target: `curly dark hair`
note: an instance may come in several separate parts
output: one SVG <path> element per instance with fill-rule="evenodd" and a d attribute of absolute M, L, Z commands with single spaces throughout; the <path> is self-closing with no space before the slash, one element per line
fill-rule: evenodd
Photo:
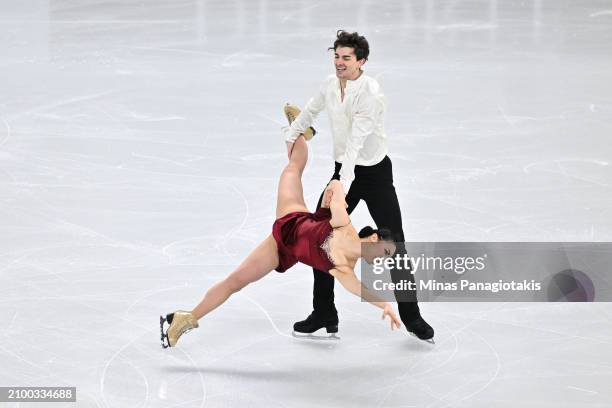
<path fill-rule="evenodd" d="M 368 42 L 364 36 L 360 36 L 357 32 L 350 33 L 346 31 L 342 30 L 337 30 L 337 38 L 334 42 L 333 46 L 328 48 L 328 50 L 335 50 L 339 47 L 349 47 L 353 48 L 356 56 L 356 59 L 359 60 L 363 59 L 367 60 L 369 55 L 369 46 Z"/>

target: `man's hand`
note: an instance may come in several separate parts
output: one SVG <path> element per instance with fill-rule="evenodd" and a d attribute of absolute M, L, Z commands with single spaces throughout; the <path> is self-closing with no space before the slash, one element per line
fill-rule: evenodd
<path fill-rule="evenodd" d="M 287 149 L 288 158 L 290 161 L 292 151 L 294 146 L 294 143 L 292 142 L 286 141 Z"/>
<path fill-rule="evenodd" d="M 339 188 L 337 187 L 343 188 L 341 183 L 340 181 L 336 179 L 332 179 L 328 184 L 328 188 Z"/>
<path fill-rule="evenodd" d="M 287 150 L 288 158 L 289 160 L 291 158 L 291 154 L 294 146 L 294 143 L 297 138 L 295 138 L 291 137 L 291 130 L 290 126 L 282 126 L 281 128 L 281 132 L 285 141 L 287 146 Z"/>

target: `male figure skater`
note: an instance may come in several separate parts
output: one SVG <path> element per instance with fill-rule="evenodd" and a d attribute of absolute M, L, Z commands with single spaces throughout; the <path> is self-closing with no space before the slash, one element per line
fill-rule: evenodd
<path fill-rule="evenodd" d="M 328 114 L 333 137 L 333 151 L 335 162 L 335 169 L 332 179 L 340 180 L 346 194 L 347 210 L 350 215 L 360 200 L 364 200 L 372 217 L 378 228 L 387 228 L 393 233 L 395 242 L 404 242 L 404 238 L 400 208 L 393 183 L 392 164 L 387 154 L 388 150 L 384 125 L 385 101 L 378 82 L 364 73 L 362 67 L 368 59 L 369 45 L 366 38 L 355 32 L 351 33 L 339 29 L 333 46 L 334 54 L 335 74 L 328 77 L 319 90 L 308 102 L 301 113 L 297 107 L 289 105 L 284 108 L 291 125 L 284 130 L 289 156 L 298 135 L 303 134 L 307 139 L 313 136 L 311 125 L 318 114 L 325 108 Z M 314 268 L 313 312 L 305 320 L 294 323 L 294 334 L 310 335 L 324 326 L 329 334 L 337 330 L 338 314 L 334 304 L 334 280 L 332 276 Z M 421 339 L 433 342 L 434 330 L 421 316 L 415 293 L 411 293 L 410 301 L 401 302 L 396 291 L 400 317 L 408 331 Z M 409 270 L 394 269 L 390 272 L 394 283 L 404 279 L 415 280 Z M 405 253 L 404 245 L 398 245 L 397 255 Z M 321 207 L 322 195 L 317 205 L 317 209 Z"/>

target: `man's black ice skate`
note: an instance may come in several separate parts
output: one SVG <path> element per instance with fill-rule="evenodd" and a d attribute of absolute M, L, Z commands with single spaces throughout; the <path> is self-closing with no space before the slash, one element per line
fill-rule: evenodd
<path fill-rule="evenodd" d="M 434 329 L 419 315 L 417 318 L 409 322 L 404 322 L 406 328 L 410 334 L 420 339 L 428 342 L 435 345 L 435 341 L 433 340 L 434 334 Z"/>
<path fill-rule="evenodd" d="M 338 330 L 338 325 L 339 321 L 337 315 L 322 316 L 313 312 L 305 320 L 295 323 L 293 327 L 293 336 L 297 338 L 321 340 L 338 340 L 341 338 L 337 336 Z M 326 328 L 327 335 L 321 335 L 314 333 L 323 328 Z"/>

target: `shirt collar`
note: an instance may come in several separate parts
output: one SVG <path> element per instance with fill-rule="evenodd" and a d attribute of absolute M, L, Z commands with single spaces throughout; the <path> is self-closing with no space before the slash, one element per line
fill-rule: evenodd
<path fill-rule="evenodd" d="M 345 91 L 348 92 L 353 92 L 359 88 L 363 82 L 365 76 L 365 72 L 362 72 L 360 76 L 355 80 L 347 80 Z M 338 83 L 338 87 L 340 83 L 340 79 L 337 78 Z"/>

